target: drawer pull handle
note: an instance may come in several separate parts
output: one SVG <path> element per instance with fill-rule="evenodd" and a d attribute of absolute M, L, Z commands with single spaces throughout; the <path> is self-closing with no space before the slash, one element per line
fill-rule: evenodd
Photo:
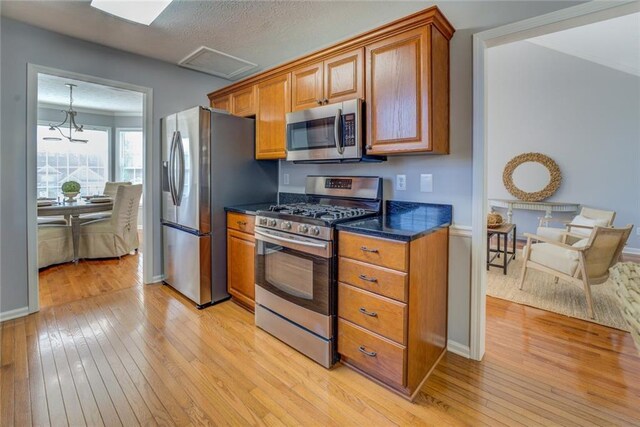
<path fill-rule="evenodd" d="M 367 351 L 365 347 L 361 345 L 359 348 L 359 351 L 364 354 L 370 357 L 376 357 L 377 353 L 378 352 L 372 351 Z"/>
<path fill-rule="evenodd" d="M 367 311 L 364 307 L 362 307 L 358 310 L 363 314 L 372 317 L 376 317 L 378 316 L 376 312 L 371 312 Z"/>
<path fill-rule="evenodd" d="M 362 280 L 374 283 L 377 283 L 377 279 L 375 278 L 369 277 L 363 274 L 360 274 L 359 277 Z"/>
<path fill-rule="evenodd" d="M 237 223 L 239 226 L 243 226 L 247 225 L 247 222 L 238 220 Z"/>
<path fill-rule="evenodd" d="M 368 248 L 365 246 L 361 246 L 361 248 L 360 249 L 365 252 L 376 253 L 380 252 L 377 250 L 379 249 L 372 249 Z"/>

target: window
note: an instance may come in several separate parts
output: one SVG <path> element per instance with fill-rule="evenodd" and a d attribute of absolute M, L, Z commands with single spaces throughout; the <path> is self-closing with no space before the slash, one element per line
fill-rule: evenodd
<path fill-rule="evenodd" d="M 37 125 L 37 145 L 38 149 L 37 168 L 37 189 L 38 197 L 58 197 L 61 193 L 61 185 L 67 181 L 76 181 L 80 183 L 82 195 L 101 194 L 109 177 L 109 130 L 96 128 L 85 129 L 81 135 L 83 139 L 88 139 L 88 143 L 72 143 L 65 139 L 57 141 L 47 141 L 42 138 L 49 137 L 60 137 L 58 130 L 49 130 L 49 126 L 43 125 Z"/>
<path fill-rule="evenodd" d="M 141 184 L 143 180 L 143 134 L 141 129 L 118 129 L 117 134 L 117 150 L 116 154 L 117 158 L 116 167 L 116 181 L 127 181 L 136 184 Z"/>

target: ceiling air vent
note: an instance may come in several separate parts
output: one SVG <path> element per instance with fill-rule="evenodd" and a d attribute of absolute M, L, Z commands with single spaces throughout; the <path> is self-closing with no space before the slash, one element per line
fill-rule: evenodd
<path fill-rule="evenodd" d="M 252 70 L 257 68 L 257 64 L 252 63 L 216 50 L 202 46 L 180 61 L 177 65 L 187 68 L 231 80 L 237 79 Z"/>

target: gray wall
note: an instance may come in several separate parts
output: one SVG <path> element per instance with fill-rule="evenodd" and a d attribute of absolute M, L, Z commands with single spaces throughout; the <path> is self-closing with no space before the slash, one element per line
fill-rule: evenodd
<path fill-rule="evenodd" d="M 208 104 L 206 93 L 229 82 L 225 80 L 180 68 L 174 65 L 138 56 L 43 30 L 2 17 L 0 24 L 0 40 L 2 72 L 0 78 L 2 88 L 0 145 L 1 177 L 1 216 L 3 220 L 0 226 L 2 258 L 0 264 L 0 313 L 28 306 L 26 248 L 26 162 L 26 122 L 27 64 L 31 63 L 152 88 L 153 92 L 153 142 L 159 144 L 160 118 L 167 115 L 198 104 Z M 158 243 L 153 251 L 155 270 L 154 275 L 161 274 L 161 247 Z M 160 184 L 154 181 L 152 192 L 156 213 L 160 210 Z M 159 176 L 160 154 L 156 149 L 156 157 L 152 164 L 154 176 Z M 160 236 L 160 220 L 154 219 L 153 231 L 155 236 Z"/>
<path fill-rule="evenodd" d="M 534 151 L 548 155 L 557 162 L 564 176 L 558 192 L 548 200 L 580 203 L 584 206 L 617 211 L 615 225 L 640 224 L 640 76 L 629 74 L 528 42 L 523 41 L 490 49 L 488 54 L 489 80 L 488 115 L 488 197 L 493 198 L 513 198 L 502 184 L 502 172 L 506 163 L 520 153 Z M 535 232 L 541 212 L 514 211 L 513 222 L 517 224 L 519 233 Z M 522 175 L 516 182 L 522 186 L 530 185 L 533 192 L 536 174 Z M 634 231 L 628 241 L 629 248 L 640 248 L 640 237 Z M 553 214 L 559 219 L 571 219 L 574 214 Z"/>

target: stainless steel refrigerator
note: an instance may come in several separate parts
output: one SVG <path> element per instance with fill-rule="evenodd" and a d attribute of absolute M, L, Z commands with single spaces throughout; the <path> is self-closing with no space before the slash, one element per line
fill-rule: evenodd
<path fill-rule="evenodd" d="M 226 289 L 226 223 L 225 206 L 264 202 L 275 202 L 277 195 L 277 161 L 254 161 L 254 120 L 230 115 L 203 107 L 196 107 L 162 118 L 162 213 L 163 251 L 165 283 L 177 290 L 202 308 L 229 298 Z"/>

